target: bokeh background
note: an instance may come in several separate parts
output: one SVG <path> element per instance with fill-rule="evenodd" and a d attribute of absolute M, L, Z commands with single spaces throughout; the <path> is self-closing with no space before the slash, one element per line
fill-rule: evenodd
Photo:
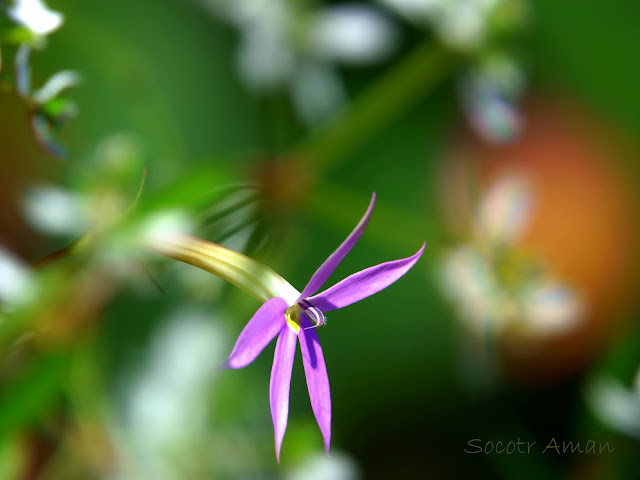
<path fill-rule="evenodd" d="M 48 6 L 64 14 L 64 23 L 30 56 L 34 86 L 61 70 L 77 71 L 82 82 L 63 93 L 77 105 L 79 113 L 54 135 L 68 153 L 60 159 L 46 152 L 28 125 L 38 109 L 15 92 L 12 69 L 15 47 L 3 36 L 0 105 L 0 300 L 5 303 L 0 318 L 0 478 L 15 479 L 406 478 L 638 478 L 640 445 L 640 332 L 637 297 L 638 143 L 640 136 L 640 65 L 634 61 L 640 41 L 640 6 L 631 2 L 511 1 L 425 2 L 428 16 L 407 15 L 412 2 L 388 1 L 366 4 L 377 16 L 322 33 L 326 49 L 318 52 L 305 33 L 323 11 L 346 13 L 341 2 L 253 2 L 258 21 L 229 2 L 157 0 L 95 2 L 52 0 Z M 109 227 L 134 201 L 146 168 L 146 178 L 129 228 L 155 220 L 246 252 L 271 266 L 299 289 L 359 220 L 374 190 L 379 198 L 367 232 L 331 278 L 333 282 L 368 266 L 413 254 L 424 240 L 426 252 L 413 270 L 386 291 L 331 315 L 319 332 L 330 377 L 333 408 L 332 456 L 327 460 L 310 406 L 299 356 L 293 369 L 289 424 L 280 465 L 275 461 L 268 391 L 273 344 L 250 366 L 240 371 L 217 370 L 259 302 L 210 275 L 187 265 L 134 251 L 111 238 Z M 90 228 L 99 238 L 87 249 L 52 262 L 35 262 L 68 245 Z M 487 452 L 487 442 L 537 442 L 529 454 Z M 580 442 L 584 450 L 591 440 L 599 453 L 562 452 L 562 442 Z M 288 31 L 268 48 L 269 22 Z M 257 52 L 242 54 L 260 29 Z M 280 41 L 293 49 L 288 61 L 281 60 Z M 482 71 L 497 58 L 501 60 L 486 80 Z M 561 450 L 543 449 L 555 438 Z"/>

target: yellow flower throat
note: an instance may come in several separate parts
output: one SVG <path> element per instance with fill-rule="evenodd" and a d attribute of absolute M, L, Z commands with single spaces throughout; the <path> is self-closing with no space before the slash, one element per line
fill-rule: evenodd
<path fill-rule="evenodd" d="M 299 332 L 301 319 L 302 309 L 296 304 L 286 309 L 285 315 L 287 323 L 297 333 Z"/>

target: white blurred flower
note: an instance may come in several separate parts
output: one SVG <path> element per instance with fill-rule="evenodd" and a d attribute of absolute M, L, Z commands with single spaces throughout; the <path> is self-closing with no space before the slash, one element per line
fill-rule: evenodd
<path fill-rule="evenodd" d="M 153 288 L 155 281 L 153 276 L 148 270 L 138 245 L 145 239 L 152 238 L 158 241 L 165 241 L 169 242 L 178 237 L 193 232 L 195 228 L 195 224 L 191 216 L 179 209 L 168 209 L 153 212 L 144 217 L 132 228 L 117 229 L 107 235 L 91 238 L 91 230 L 88 235 L 89 242 L 93 242 L 93 252 L 95 260 L 99 262 L 100 266 L 114 278 L 129 284 L 132 289 L 144 294 L 148 289 Z M 151 277 L 151 282 L 146 280 L 140 281 L 144 277 Z"/>
<path fill-rule="evenodd" d="M 640 368 L 636 374 L 633 389 L 628 388 L 620 382 L 611 378 L 596 378 L 587 386 L 586 395 L 587 401 L 595 415 L 610 428 L 634 438 L 640 439 Z"/>
<path fill-rule="evenodd" d="M 51 100 L 67 88 L 77 85 L 80 81 L 80 77 L 76 72 L 68 70 L 64 70 L 58 72 L 50 77 L 42 87 L 34 92 L 32 96 L 35 101 L 40 104 L 43 104 Z"/>
<path fill-rule="evenodd" d="M 429 27 L 444 44 L 470 55 L 472 65 L 461 77 L 459 83 L 459 94 L 464 111 L 471 128 L 482 138 L 494 144 L 514 140 L 524 126 L 517 104 L 524 88 L 525 78 L 521 70 L 510 57 L 504 54 L 499 54 L 489 49 L 495 42 L 490 41 L 493 17 L 501 17 L 500 24 L 508 23 L 511 27 L 523 24 L 527 10 L 516 0 L 378 0 L 380 2 L 418 26 Z"/>
<path fill-rule="evenodd" d="M 92 159 L 91 170 L 98 170 L 102 175 L 109 176 L 124 177 L 131 175 L 137 178 L 143 169 L 143 165 L 141 147 L 137 138 L 127 133 L 116 133 L 108 136 L 100 141 L 96 148 L 95 154 Z"/>
<path fill-rule="evenodd" d="M 323 480 L 327 479 L 336 480 L 357 480 L 361 478 L 359 469 L 353 460 L 342 452 L 332 452 L 331 459 L 321 454 L 315 454 L 305 458 L 302 462 L 285 474 L 285 480 Z"/>
<path fill-rule="evenodd" d="M 9 15 L 13 20 L 26 28 L 36 35 L 46 35 L 51 33 L 57 29 L 62 25 L 64 19 L 63 15 L 48 8 L 46 4 L 41 0 L 16 0 L 7 10 Z"/>
<path fill-rule="evenodd" d="M 455 48 L 466 50 L 475 49 L 483 44 L 486 36 L 489 20 L 494 10 L 503 0 L 378 0 L 413 23 L 430 25 L 444 42 Z"/>
<path fill-rule="evenodd" d="M 308 125 L 316 125 L 339 110 L 346 100 L 347 95 L 343 85 L 335 69 L 320 62 L 311 62 L 302 65 L 297 70 L 292 83 L 291 93 L 292 101 L 301 119 Z"/>
<path fill-rule="evenodd" d="M 295 55 L 280 32 L 268 29 L 248 27 L 242 36 L 237 54 L 237 67 L 241 76 L 247 85 L 256 91 L 272 90 L 288 82 L 295 68 Z"/>
<path fill-rule="evenodd" d="M 528 328 L 544 333 L 553 334 L 573 327 L 582 313 L 582 303 L 574 291 L 567 286 L 548 278 L 546 280 L 534 283 L 524 290 L 522 297 L 523 301 L 522 310 L 523 319 Z"/>
<path fill-rule="evenodd" d="M 518 136 L 523 126 L 523 121 L 517 107 L 518 102 L 525 86 L 525 79 L 524 74 L 511 58 L 504 55 L 491 55 L 483 58 L 462 77 L 459 87 L 459 92 L 464 110 L 471 126 L 480 137 L 492 143 L 501 143 L 513 140 Z"/>
<path fill-rule="evenodd" d="M 470 246 L 463 246 L 452 251 L 447 255 L 442 268 L 441 279 L 445 291 L 452 300 L 457 304 L 460 316 L 469 323 L 472 330 L 479 332 L 489 331 L 493 333 L 504 331 L 508 319 L 507 308 L 508 300 L 499 287 L 488 260 L 481 252 Z"/>
<path fill-rule="evenodd" d="M 34 229 L 47 234 L 65 236 L 72 236 L 84 233 L 90 227 L 88 207 L 86 200 L 81 196 L 54 186 L 41 186 L 29 189 L 22 206 L 25 218 Z"/>
<path fill-rule="evenodd" d="M 435 15 L 436 29 L 441 37 L 450 44 L 456 47 L 466 49 L 472 49 L 483 43 L 486 37 L 489 18 L 499 0 L 450 0 L 441 4 L 442 6 Z"/>
<path fill-rule="evenodd" d="M 189 234 L 195 231 L 195 222 L 191 216 L 183 210 L 176 209 L 164 210 L 152 213 L 145 218 L 141 223 L 136 234 L 141 238 L 151 238 L 164 241 L 172 241 L 176 235 L 180 235 Z"/>
<path fill-rule="evenodd" d="M 135 461 L 135 469 L 141 469 L 145 478 L 170 479 L 184 478 L 169 452 L 177 453 L 181 448 L 189 451 L 198 445 L 199 438 L 206 434 L 206 419 L 208 411 L 208 393 L 216 374 L 215 366 L 223 361 L 226 345 L 224 334 L 206 313 L 190 309 L 180 309 L 170 315 L 165 326 L 158 331 L 153 339 L 149 355 L 140 372 L 129 385 L 124 401 L 122 416 L 125 430 L 132 443 Z"/>
<path fill-rule="evenodd" d="M 11 252 L 0 246 L 0 310 L 10 311 L 17 306 L 26 304 L 34 298 L 36 291 L 36 284 L 28 267 L 14 255 Z"/>
<path fill-rule="evenodd" d="M 381 60 L 390 54 L 397 43 L 396 32 L 391 23 L 386 17 L 376 10 L 361 4 L 343 4 L 324 8 L 317 13 L 310 29 L 310 48 L 317 54 L 328 59 L 332 59 L 353 65 L 362 64 L 368 64 Z"/>
<path fill-rule="evenodd" d="M 481 200 L 476 217 L 475 234 L 478 239 L 494 244 L 512 244 L 519 240 L 528 225 L 533 209 L 533 196 L 529 185 L 525 178 L 515 175 L 508 175 L 500 178 L 492 184 Z"/>
<path fill-rule="evenodd" d="M 457 307 L 460 315 L 474 332 L 481 334 L 488 332 L 495 335 L 501 335 L 508 329 L 515 329 L 523 333 L 542 336 L 555 334 L 573 328 L 582 316 L 584 306 L 581 298 L 571 287 L 560 282 L 540 262 L 519 251 L 517 243 L 527 226 L 532 212 L 533 198 L 529 185 L 524 178 L 513 175 L 498 179 L 483 196 L 476 213 L 471 243 L 453 249 L 445 256 L 441 271 L 441 280 L 444 291 Z"/>
<path fill-rule="evenodd" d="M 245 84 L 257 92 L 268 92 L 278 88 L 289 89 L 296 110 L 305 124 L 314 125 L 335 114 L 345 99 L 344 89 L 336 71 L 335 64 L 360 65 L 371 64 L 381 60 L 392 52 L 397 42 L 397 33 L 392 23 L 377 10 L 365 4 L 353 3 L 334 6 L 313 7 L 307 4 L 282 0 L 199 0 L 211 12 L 233 24 L 241 34 L 236 59 L 237 68 Z"/>

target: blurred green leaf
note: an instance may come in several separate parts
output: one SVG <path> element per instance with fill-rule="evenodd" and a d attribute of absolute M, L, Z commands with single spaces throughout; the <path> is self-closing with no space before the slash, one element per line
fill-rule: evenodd
<path fill-rule="evenodd" d="M 22 462 L 22 453 L 17 442 L 9 441 L 0 442 L 0 478 L 7 479 L 11 479 L 18 478 Z"/>
<path fill-rule="evenodd" d="M 46 354 L 36 359 L 18 376 L 4 385 L 0 394 L 0 442 L 14 433 L 19 429 L 31 427 L 46 415 L 50 413 L 61 393 L 69 358 L 69 353 L 60 351 Z"/>
<path fill-rule="evenodd" d="M 228 167 L 226 162 L 212 160 L 210 165 L 193 169 L 186 175 L 170 184 L 151 192 L 143 191 L 138 205 L 131 214 L 130 221 L 134 223 L 153 212 L 178 208 L 195 213 L 203 212 L 205 208 L 209 207 L 222 197 L 230 186 L 237 184 L 237 175 Z"/>
<path fill-rule="evenodd" d="M 40 110 L 56 127 L 60 127 L 77 114 L 77 105 L 72 101 L 65 98 L 55 97 L 41 105 Z"/>

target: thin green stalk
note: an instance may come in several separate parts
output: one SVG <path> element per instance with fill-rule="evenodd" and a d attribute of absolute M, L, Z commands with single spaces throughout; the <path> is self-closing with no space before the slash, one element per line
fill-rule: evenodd
<path fill-rule="evenodd" d="M 340 114 L 332 121 L 320 128 L 310 137 L 294 148 L 292 155 L 304 157 L 306 164 L 317 171 L 329 169 L 356 150 L 370 138 L 412 105 L 429 90 L 435 88 L 439 83 L 452 69 L 456 63 L 454 54 L 431 42 L 426 42 L 421 44 L 359 96 Z"/>

